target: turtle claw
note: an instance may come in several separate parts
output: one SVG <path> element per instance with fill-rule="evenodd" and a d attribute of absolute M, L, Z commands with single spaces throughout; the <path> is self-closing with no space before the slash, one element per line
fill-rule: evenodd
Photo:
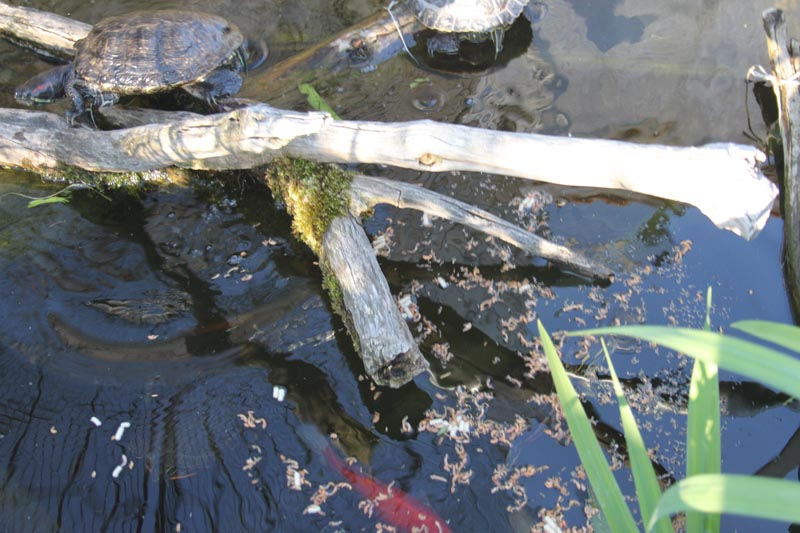
<path fill-rule="evenodd" d="M 70 127 L 78 127 L 78 124 L 76 124 L 75 120 L 79 113 L 77 113 L 71 110 L 67 110 L 65 113 L 65 117 L 67 122 Z"/>
<path fill-rule="evenodd" d="M 83 126 L 86 127 L 84 121 L 78 120 L 82 115 L 87 114 L 91 123 L 92 128 L 96 130 L 100 130 L 96 123 L 92 108 L 89 107 L 83 111 L 79 112 L 72 110 L 67 110 L 65 113 L 65 117 L 67 122 L 70 127 L 75 128 Z"/>

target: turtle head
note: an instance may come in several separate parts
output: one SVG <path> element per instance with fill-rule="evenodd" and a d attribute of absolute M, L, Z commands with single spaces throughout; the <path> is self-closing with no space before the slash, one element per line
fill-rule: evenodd
<path fill-rule="evenodd" d="M 65 85 L 67 78 L 72 73 L 72 65 L 63 65 L 44 72 L 37 75 L 17 87 L 14 96 L 17 102 L 28 105 L 39 105 L 52 103 L 65 96 Z"/>

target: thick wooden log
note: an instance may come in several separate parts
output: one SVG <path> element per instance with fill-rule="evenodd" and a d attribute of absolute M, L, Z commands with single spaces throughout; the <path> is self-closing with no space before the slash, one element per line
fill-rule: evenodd
<path fill-rule="evenodd" d="M 346 312 L 345 321 L 364 362 L 367 373 L 379 384 L 394 387 L 402 386 L 428 367 L 396 305 L 375 257 L 374 250 L 360 225 L 349 215 L 334 219 L 323 238 L 321 259 L 335 272 Z"/>
<path fill-rule="evenodd" d="M 50 57 L 69 58 L 74 55 L 74 43 L 87 35 L 91 28 L 91 25 L 52 13 L 30 8 L 12 6 L 0 1 L 0 35 L 24 47 L 30 48 Z"/>
<path fill-rule="evenodd" d="M 424 171 L 470 171 L 512 176 L 570 186 L 581 186 L 625 190 L 690 204 L 698 208 L 719 227 L 729 230 L 747 239 L 754 238 L 765 223 L 778 190 L 757 168 L 765 156 L 755 147 L 729 143 L 692 147 L 675 147 L 659 145 L 642 145 L 610 140 L 557 137 L 526 133 L 502 132 L 423 120 L 394 124 L 338 121 L 315 136 L 299 138 L 286 147 L 288 153 L 317 160 L 385 164 Z"/>
<path fill-rule="evenodd" d="M 473 171 L 512 176 L 565 185 L 620 189 L 695 205 L 718 226 L 748 239 L 755 237 L 766 222 L 777 190 L 757 168 L 764 155 L 754 147 L 734 144 L 716 144 L 699 147 L 677 147 L 635 144 L 608 140 L 565 138 L 523 133 L 501 132 L 425 120 L 390 124 L 361 121 L 333 121 L 327 114 L 281 111 L 262 104 L 224 114 L 113 131 L 97 131 L 69 128 L 62 118 L 47 113 L 0 109 L 0 164 L 36 168 L 68 164 L 89 170 L 140 171 L 175 166 L 200 169 L 250 168 L 264 164 L 279 154 L 326 162 L 386 164 L 424 171 Z"/>
<path fill-rule="evenodd" d="M 224 114 L 199 116 L 170 123 L 150 124 L 126 129 L 107 131 L 69 127 L 63 117 L 44 112 L 0 108 L 0 164 L 23 167 L 33 170 L 69 165 L 92 171 L 137 172 L 175 166 L 187 168 L 219 170 L 256 167 L 269 161 L 296 137 L 317 133 L 333 120 L 327 114 L 285 112 L 262 104 Z"/>
<path fill-rule="evenodd" d="M 772 70 L 774 74 L 772 84 L 779 106 L 779 123 L 783 144 L 784 166 L 784 182 L 783 201 L 785 266 L 788 285 L 796 318 L 800 318 L 800 90 L 798 76 L 798 56 L 800 50 L 791 50 L 783 12 L 777 9 L 768 9 L 761 14 L 767 38 L 767 46 Z"/>
<path fill-rule="evenodd" d="M 456 222 L 498 238 L 535 256 L 544 258 L 559 264 L 579 274 L 593 278 L 610 278 L 613 274 L 611 270 L 563 246 L 554 243 L 518 227 L 484 210 L 463 202 L 418 186 L 378 177 L 358 175 L 353 180 L 351 190 L 351 210 L 359 213 L 380 203 L 392 205 L 398 208 L 407 208 L 419 210 L 434 216 Z"/>

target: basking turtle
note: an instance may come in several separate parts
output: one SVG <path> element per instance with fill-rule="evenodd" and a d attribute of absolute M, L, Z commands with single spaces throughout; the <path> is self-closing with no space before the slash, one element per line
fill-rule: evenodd
<path fill-rule="evenodd" d="M 495 42 L 496 54 L 500 52 L 505 29 L 517 19 L 530 0 L 404 0 L 405 4 L 424 25 L 434 30 L 447 34 L 460 34 L 458 38 L 476 41 L 485 40 L 489 37 Z M 444 37 L 441 41 L 428 42 L 429 52 L 458 53 L 458 39 Z"/>
<path fill-rule="evenodd" d="M 85 38 L 75 43 L 76 53 L 74 62 L 43 72 L 16 88 L 15 97 L 20 103 L 33 104 L 51 103 L 66 96 L 72 101 L 73 108 L 65 113 L 70 124 L 85 111 L 87 99 L 90 107 L 101 107 L 115 104 L 121 95 L 153 94 L 180 87 L 215 107 L 217 100 L 237 93 L 243 84 L 240 72 L 247 72 L 245 40 L 239 29 L 221 17 L 198 12 L 174 10 L 134 12 L 104 19 L 97 23 Z"/>

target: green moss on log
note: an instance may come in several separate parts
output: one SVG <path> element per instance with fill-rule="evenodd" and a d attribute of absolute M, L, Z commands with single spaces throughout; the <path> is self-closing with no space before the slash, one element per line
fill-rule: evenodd
<path fill-rule="evenodd" d="M 333 310 L 342 318 L 350 333 L 357 351 L 358 339 L 342 300 L 342 291 L 336 278 L 322 254 L 322 237 L 334 219 L 347 214 L 350 194 L 349 192 L 352 175 L 333 165 L 314 163 L 306 160 L 282 158 L 273 162 L 266 175 L 267 183 L 278 201 L 283 202 L 292 218 L 292 229 L 294 234 L 311 248 L 320 259 L 320 266 L 323 276 L 323 287 L 328 293 Z"/>
<path fill-rule="evenodd" d="M 321 255 L 322 237 L 334 219 L 347 213 L 352 175 L 333 165 L 315 163 L 299 159 L 282 158 L 274 162 L 267 173 L 268 185 L 277 199 L 283 202 L 292 218 L 292 228 L 295 235 L 306 244 L 319 256 Z"/>
<path fill-rule="evenodd" d="M 94 188 L 125 189 L 135 190 L 146 185 L 185 185 L 189 178 L 189 170 L 176 168 L 139 172 L 94 172 L 67 165 L 62 165 L 53 169 L 31 169 L 35 172 L 39 173 L 45 181 L 73 183 L 80 183 Z"/>

